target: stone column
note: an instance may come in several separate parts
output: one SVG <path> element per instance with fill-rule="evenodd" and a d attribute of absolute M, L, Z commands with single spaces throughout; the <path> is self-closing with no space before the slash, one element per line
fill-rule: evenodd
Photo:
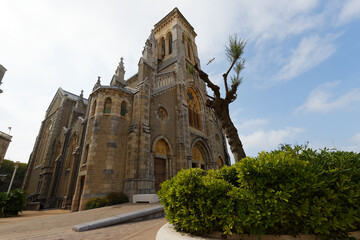
<path fill-rule="evenodd" d="M 150 90 L 154 76 L 153 72 L 154 70 L 141 59 L 139 65 L 139 82 L 138 87 L 139 91 L 134 95 L 133 112 L 133 119 L 129 130 L 127 155 L 125 175 L 124 186 L 124 191 L 131 199 L 133 194 L 147 194 L 155 192 L 155 180 L 153 174 L 153 159 L 151 156 L 150 147 L 150 138 L 151 134 L 150 123 Z"/>

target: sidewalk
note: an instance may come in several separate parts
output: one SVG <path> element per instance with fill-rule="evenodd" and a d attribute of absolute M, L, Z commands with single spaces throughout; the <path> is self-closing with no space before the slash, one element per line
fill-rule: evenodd
<path fill-rule="evenodd" d="M 0 219 L 0 239 L 55 239 L 59 240 L 74 239 L 99 239 L 103 240 L 107 239 L 144 240 L 148 239 L 151 240 L 155 239 L 156 234 L 159 228 L 167 222 L 164 218 L 160 218 L 136 222 L 132 222 L 84 232 L 76 232 L 71 229 L 74 225 L 96 220 L 124 213 L 135 211 L 160 204 L 136 204 L 128 203 L 124 204 L 111 206 L 90 210 L 70 213 L 65 210 L 45 210 L 36 212 L 34 211 L 25 211 L 17 217 Z"/>

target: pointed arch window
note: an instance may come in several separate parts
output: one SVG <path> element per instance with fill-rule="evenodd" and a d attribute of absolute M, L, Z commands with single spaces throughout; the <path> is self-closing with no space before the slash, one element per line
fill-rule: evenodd
<path fill-rule="evenodd" d="M 78 134 L 76 133 L 74 133 L 73 138 L 72 136 L 71 144 L 68 149 L 67 161 L 66 168 L 67 169 L 69 169 L 71 166 L 71 164 L 73 160 L 75 152 L 77 145 Z"/>
<path fill-rule="evenodd" d="M 189 57 L 188 54 L 189 50 L 188 52 L 188 43 L 187 38 L 183 32 L 182 36 L 182 40 L 184 44 L 184 47 L 185 57 Z"/>
<path fill-rule="evenodd" d="M 193 45 L 190 39 L 188 39 L 187 43 L 187 47 L 188 57 L 191 62 L 194 62 L 194 56 Z"/>
<path fill-rule="evenodd" d="M 106 114 L 110 114 L 111 110 L 112 101 L 110 97 L 106 98 L 104 105 L 104 109 L 103 113 Z"/>
<path fill-rule="evenodd" d="M 42 163 L 44 159 L 45 155 L 45 152 L 46 146 L 48 142 L 48 138 L 50 134 L 52 127 L 52 121 L 50 120 L 47 124 L 44 131 L 41 142 L 40 147 L 39 153 L 37 158 L 36 159 L 35 164 L 36 162 L 35 166 Z"/>
<path fill-rule="evenodd" d="M 161 40 L 161 58 L 162 60 L 165 56 L 165 40 L 163 37 Z"/>
<path fill-rule="evenodd" d="M 189 38 L 188 43 L 188 56 L 190 60 L 191 58 L 191 42 Z"/>
<path fill-rule="evenodd" d="M 84 165 L 87 161 L 89 152 L 89 145 L 86 145 L 84 154 L 83 163 Z"/>
<path fill-rule="evenodd" d="M 94 116 L 96 111 L 97 101 L 95 100 L 92 107 L 91 116 Z"/>
<path fill-rule="evenodd" d="M 192 89 L 188 89 L 187 96 L 188 110 L 189 120 L 189 124 L 190 126 L 198 129 L 201 130 L 201 114 L 199 101 L 195 93 Z"/>
<path fill-rule="evenodd" d="M 56 145 L 55 153 L 53 159 L 52 164 L 53 168 L 55 166 L 55 162 L 58 157 L 59 157 L 61 148 L 61 144 L 59 140 Z"/>
<path fill-rule="evenodd" d="M 215 138 L 217 143 L 220 143 L 220 138 L 218 134 L 215 134 Z"/>
<path fill-rule="evenodd" d="M 167 155 L 169 153 L 169 149 L 168 145 L 165 140 L 162 139 L 160 140 L 156 143 L 155 150 L 155 152 L 158 154 Z"/>
<path fill-rule="evenodd" d="M 169 51 L 168 50 L 170 56 L 171 53 L 172 55 L 172 35 L 173 34 L 169 33 L 168 38 L 168 45 L 169 49 L 168 47 Z"/>
<path fill-rule="evenodd" d="M 125 101 L 124 100 L 121 104 L 121 113 L 120 111 L 121 116 L 125 116 L 127 112 L 127 108 L 126 110 L 127 106 L 127 105 Z"/>

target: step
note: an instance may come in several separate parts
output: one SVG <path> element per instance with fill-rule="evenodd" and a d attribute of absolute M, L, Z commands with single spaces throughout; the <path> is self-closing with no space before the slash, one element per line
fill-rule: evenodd
<path fill-rule="evenodd" d="M 136 211 L 122 214 L 111 217 L 93 221 L 76 225 L 71 228 L 75 231 L 80 232 L 96 229 L 105 227 L 121 223 L 128 222 L 134 220 L 146 219 L 164 216 L 164 210 L 162 205 L 159 205 L 154 207 L 143 209 Z"/>

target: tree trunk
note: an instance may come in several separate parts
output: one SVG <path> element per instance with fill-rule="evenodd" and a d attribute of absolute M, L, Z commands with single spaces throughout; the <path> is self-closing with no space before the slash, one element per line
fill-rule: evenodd
<path fill-rule="evenodd" d="M 237 88 L 241 82 L 233 83 L 230 90 L 228 90 L 227 85 L 227 75 L 233 66 L 235 62 L 234 61 L 228 72 L 223 75 L 226 89 L 226 99 L 221 98 L 220 93 L 220 87 L 212 83 L 208 77 L 206 73 L 199 69 L 197 65 L 194 66 L 194 69 L 198 72 L 200 77 L 214 93 L 214 97 L 207 96 L 210 98 L 206 101 L 206 106 L 211 108 L 214 110 L 216 117 L 220 120 L 222 129 L 224 130 L 230 146 L 231 151 L 233 154 L 236 162 L 246 157 L 246 155 L 236 129 L 230 117 L 229 110 L 229 104 L 235 100 L 237 96 L 236 94 Z"/>
<path fill-rule="evenodd" d="M 241 159 L 246 157 L 245 151 L 244 151 L 242 143 L 238 135 L 238 134 L 237 130 L 232 121 L 230 117 L 229 110 L 229 104 L 223 99 L 216 99 L 212 107 L 215 111 L 215 114 L 220 121 L 222 126 L 222 128 L 225 132 L 231 151 L 232 152 L 234 156 L 235 162 L 240 161 Z"/>

